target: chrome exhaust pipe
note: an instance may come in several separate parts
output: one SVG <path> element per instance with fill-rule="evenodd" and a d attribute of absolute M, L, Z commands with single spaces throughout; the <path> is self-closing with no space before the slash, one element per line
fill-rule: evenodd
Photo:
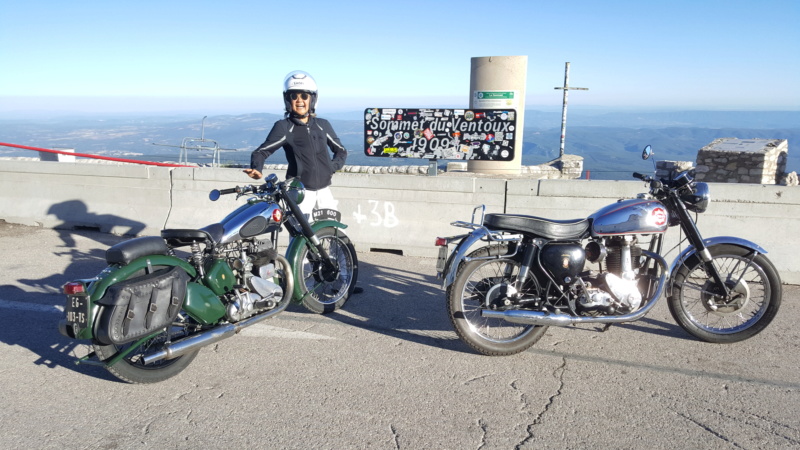
<path fill-rule="evenodd" d="M 161 350 L 144 356 L 143 361 L 145 365 L 159 361 L 173 359 L 203 347 L 220 341 L 236 334 L 245 328 L 256 324 L 270 318 L 284 310 L 291 301 L 286 300 L 284 306 L 269 311 L 238 322 L 224 325 L 202 333 L 184 338 L 166 345 Z"/>
<path fill-rule="evenodd" d="M 597 317 L 575 316 L 567 314 L 558 314 L 547 312 L 537 311 L 515 310 L 500 311 L 484 310 L 481 311 L 481 316 L 487 318 L 495 318 L 502 319 L 508 322 L 530 325 L 545 326 L 559 326 L 561 327 L 578 324 L 584 324 L 599 323 L 603 324 L 629 322 L 637 320 L 643 317 L 651 308 L 657 302 L 651 302 L 636 312 L 624 315 L 614 316 L 601 316 Z"/>
<path fill-rule="evenodd" d="M 599 316 L 595 317 L 583 316 L 574 316 L 567 314 L 559 314 L 543 311 L 516 310 L 496 311 L 483 309 L 481 313 L 481 317 L 502 319 L 509 322 L 529 325 L 546 326 L 557 326 L 561 327 L 578 324 L 611 324 L 636 321 L 645 316 L 653 307 L 662 294 L 666 279 L 666 261 L 658 255 L 647 251 L 642 251 L 661 265 L 663 271 L 654 295 L 645 302 L 645 306 L 634 312 L 628 314 L 615 316 Z"/>
<path fill-rule="evenodd" d="M 277 258 L 287 270 L 286 278 L 287 282 L 283 297 L 279 306 L 273 309 L 241 321 L 220 326 L 204 332 L 184 338 L 166 345 L 161 349 L 153 353 L 144 356 L 142 360 L 145 365 L 155 362 L 177 358 L 205 346 L 215 343 L 239 333 L 243 329 L 268 319 L 285 310 L 291 301 L 294 290 L 294 278 L 288 262 L 283 256 L 278 255 Z"/>

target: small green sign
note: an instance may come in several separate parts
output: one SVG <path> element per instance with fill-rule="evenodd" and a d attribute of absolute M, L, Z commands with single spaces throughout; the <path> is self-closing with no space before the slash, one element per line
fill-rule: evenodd
<path fill-rule="evenodd" d="M 514 100 L 514 91 L 477 91 L 476 95 L 478 99 L 487 100 Z"/>

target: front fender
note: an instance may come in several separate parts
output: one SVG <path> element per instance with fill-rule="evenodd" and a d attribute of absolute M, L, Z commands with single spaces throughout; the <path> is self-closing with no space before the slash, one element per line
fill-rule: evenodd
<path fill-rule="evenodd" d="M 730 236 L 718 236 L 702 240 L 704 244 L 707 248 L 719 245 L 728 244 L 738 246 L 764 255 L 768 252 L 756 243 L 741 238 Z M 670 266 L 670 279 L 674 278 L 679 267 L 688 259 L 696 254 L 697 250 L 694 246 L 690 245 L 677 256 Z M 671 293 L 671 283 L 667 291 Z"/>
<path fill-rule="evenodd" d="M 758 253 L 765 254 L 768 252 L 757 244 L 741 238 L 729 236 L 719 236 L 702 240 L 706 247 L 712 247 L 717 245 L 728 244 L 734 245 L 754 251 Z M 672 263 L 670 267 L 670 273 L 673 274 L 679 265 L 695 254 L 697 251 L 695 247 L 691 245 L 684 249 L 681 253 Z"/>
<path fill-rule="evenodd" d="M 301 251 L 309 241 L 304 235 L 300 234 L 293 237 L 286 250 L 285 256 L 292 268 L 297 268 L 303 263 L 300 260 Z M 312 230 L 315 234 L 320 230 L 324 228 L 335 228 L 343 231 L 348 226 L 335 220 L 321 220 L 310 224 Z M 300 301 L 304 295 L 301 288 L 302 280 L 295 280 L 293 301 L 297 302 Z M 298 270 L 295 277 L 301 272 Z M 347 236 L 342 231 L 342 235 Z"/>
<path fill-rule="evenodd" d="M 299 250 L 303 248 L 308 240 L 304 235 L 300 234 L 292 239 L 287 248 L 285 255 L 286 259 L 294 266 L 295 260 L 294 258 L 299 254 Z M 314 233 L 323 228 L 330 227 L 342 229 L 348 228 L 346 224 L 333 220 L 323 220 L 310 224 L 311 228 Z"/>

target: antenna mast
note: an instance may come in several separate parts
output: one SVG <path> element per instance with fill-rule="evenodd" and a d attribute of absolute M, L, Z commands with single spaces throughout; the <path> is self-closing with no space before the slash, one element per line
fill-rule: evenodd
<path fill-rule="evenodd" d="M 564 87 L 555 87 L 556 90 L 563 89 L 562 121 L 561 127 L 560 150 L 559 159 L 563 158 L 564 154 L 565 146 L 566 120 L 567 116 L 568 90 L 588 90 L 588 88 L 574 87 L 569 87 L 569 74 L 570 62 L 566 62 L 565 70 Z"/>

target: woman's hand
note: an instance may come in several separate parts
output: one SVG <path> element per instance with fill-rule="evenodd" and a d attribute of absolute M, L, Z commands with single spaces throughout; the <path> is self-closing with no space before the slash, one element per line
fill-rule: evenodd
<path fill-rule="evenodd" d="M 257 180 L 262 178 L 262 174 L 258 170 L 252 169 L 246 169 L 242 171 L 250 177 L 250 178 L 255 179 Z"/>

